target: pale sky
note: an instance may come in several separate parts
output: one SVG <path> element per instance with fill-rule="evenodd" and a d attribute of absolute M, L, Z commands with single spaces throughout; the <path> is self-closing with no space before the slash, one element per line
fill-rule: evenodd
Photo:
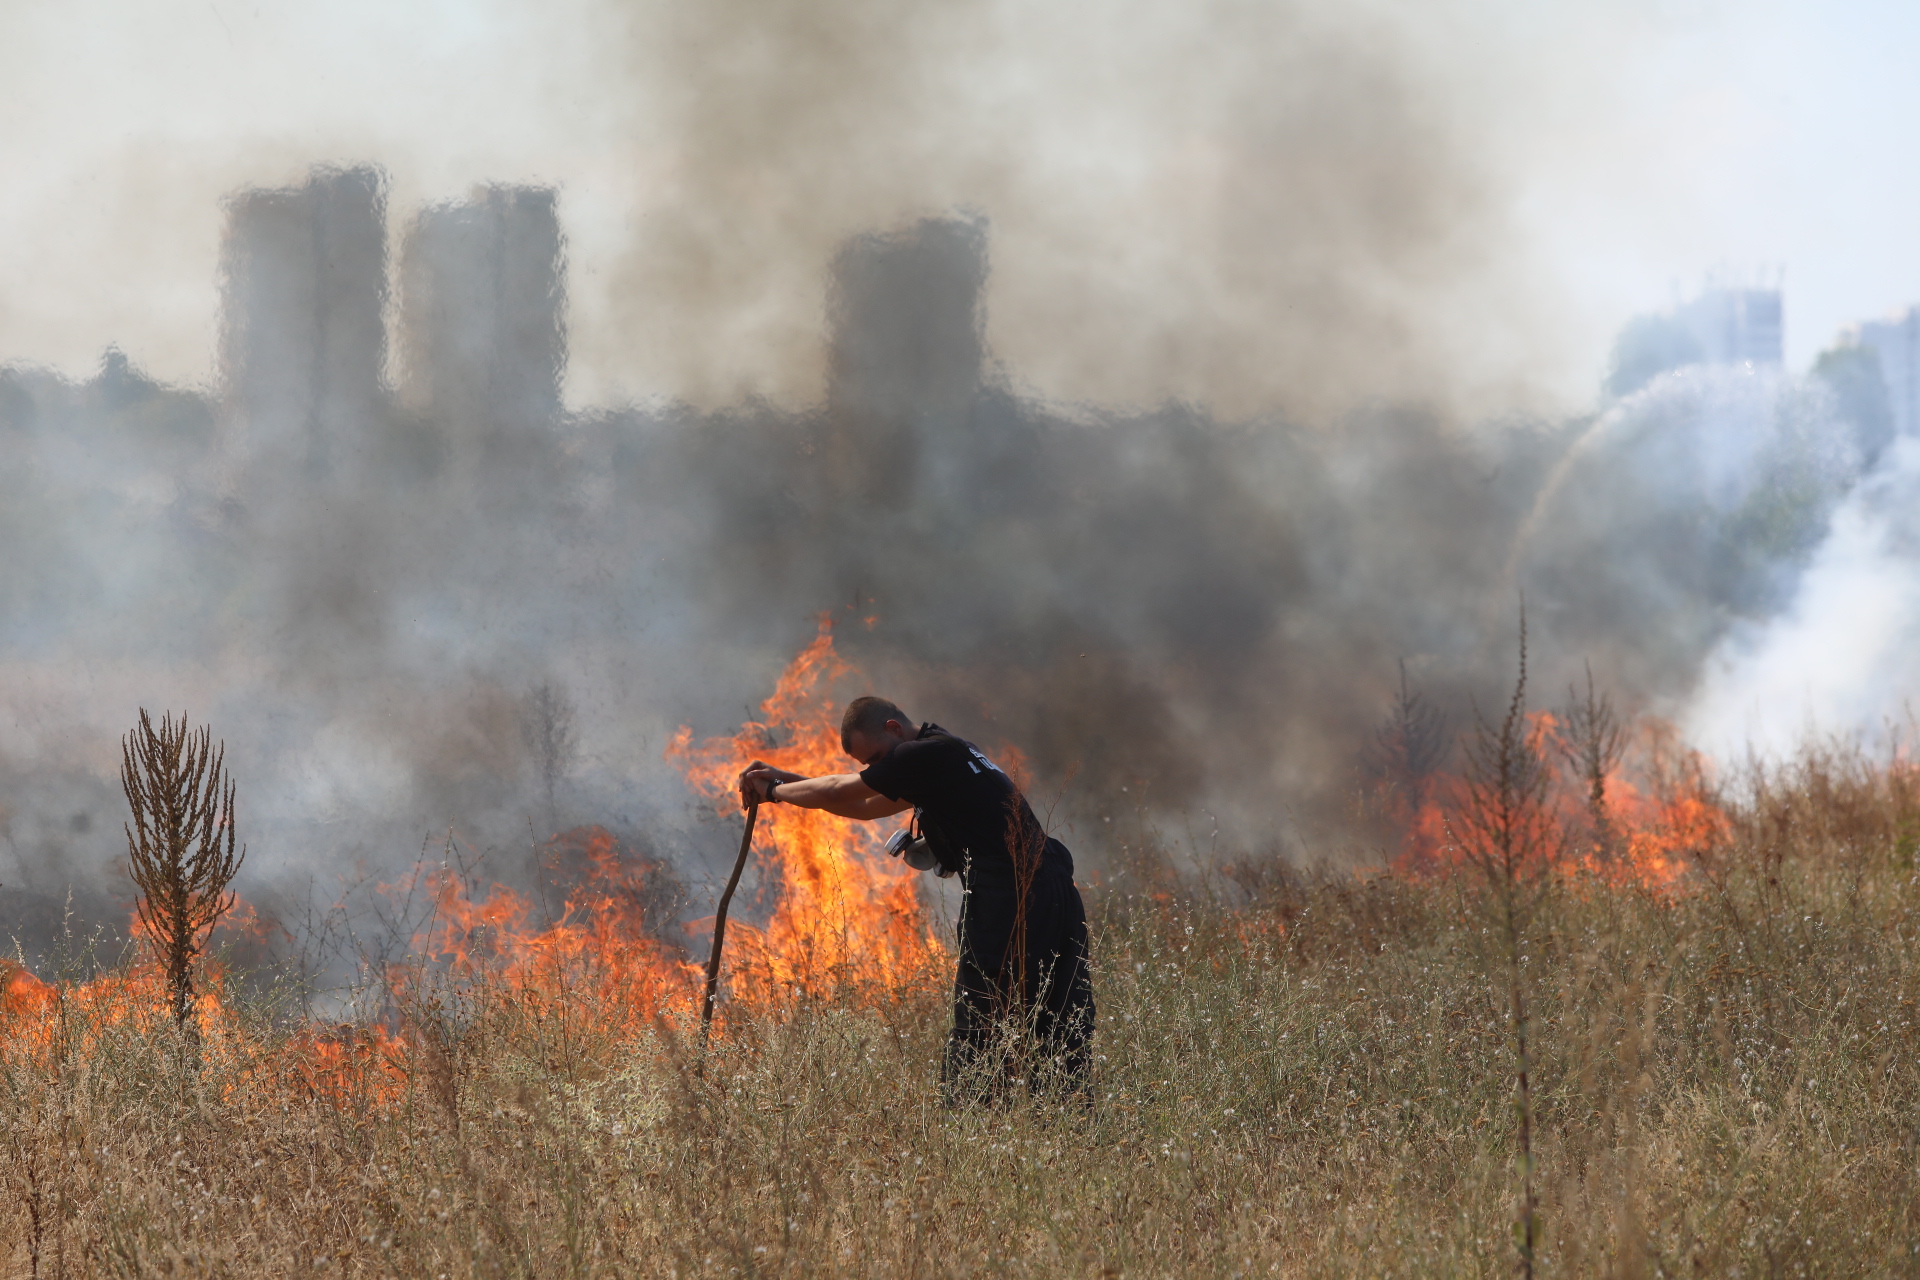
<path fill-rule="evenodd" d="M 1286 406 L 1317 413 L 1362 396 L 1430 396 L 1472 409 L 1586 403 L 1620 321 L 1697 287 L 1707 273 L 1784 278 L 1789 366 L 1803 369 L 1842 325 L 1920 301 L 1919 5 L 1858 0 L 1623 0 L 1605 5 L 1488 0 L 1222 0 L 1145 3 L 849 0 L 478 0 L 432 3 L 199 0 L 5 0 L 0 22 L 0 357 L 87 375 L 110 342 L 168 381 L 212 380 L 222 193 L 300 180 L 309 163 L 375 161 L 390 173 L 394 238 L 414 209 L 488 180 L 555 183 L 570 244 L 573 403 L 671 395 L 718 404 L 751 392 L 794 403 L 818 396 L 822 293 L 832 247 L 848 235 L 959 207 L 987 216 L 994 227 L 988 339 L 1024 387 L 1059 399 L 1141 403 L 1181 395 L 1239 414 Z"/>

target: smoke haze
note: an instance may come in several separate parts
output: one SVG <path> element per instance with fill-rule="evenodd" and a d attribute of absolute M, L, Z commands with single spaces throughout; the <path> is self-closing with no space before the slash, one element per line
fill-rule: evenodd
<path fill-rule="evenodd" d="M 1852 444 L 1817 385 L 1748 370 L 1683 370 L 1593 414 L 1541 410 L 1542 393 L 1588 359 L 1516 211 L 1546 160 L 1503 99 L 1580 61 L 1518 48 L 1605 50 L 1618 29 L 1517 17 L 1495 37 L 1453 7 L 1280 5 L 1047 10 L 847 4 L 455 9 L 421 39 L 415 80 L 389 84 L 392 52 L 356 62 L 339 26 L 289 8 L 251 19 L 210 6 L 262 100 L 249 141 L 116 168 L 113 197 L 71 203 L 109 225 L 119 309 L 184 315 L 145 264 L 191 241 L 210 319 L 77 365 L 66 336 L 84 329 L 52 278 L 13 264 L 1 350 L 0 601 L 0 894 L 7 922 L 47 922 L 75 883 L 111 918 L 121 846 L 116 745 L 140 706 L 186 712 L 226 739 L 251 851 L 242 890 L 269 906 L 460 843 L 520 877 L 549 833 L 594 821 L 696 880 L 720 841 L 661 752 L 679 724 L 703 736 L 737 727 L 826 614 L 846 655 L 913 713 L 1026 756 L 1083 861 L 1095 868 L 1144 817 L 1293 856 L 1344 851 L 1362 839 L 1341 821 L 1400 673 L 1458 716 L 1511 681 L 1517 601 L 1527 593 L 1538 683 L 1550 700 L 1586 664 L 1633 709 L 1683 707 L 1717 647 L 1781 614 L 1871 459 Z M 544 57 L 494 81 L 460 79 L 463 51 L 539 36 Z M 272 52 L 302 38 L 341 79 L 271 91 Z M 445 120 L 447 153 L 350 106 L 357 97 Z M 126 39 L 213 57 L 187 27 L 127 14 Z M 187 118 L 238 113 L 239 101 L 182 89 Z M 275 132 L 319 106 L 321 123 L 291 140 Z M 41 182 L 74 180 L 47 152 Z"/>
<path fill-rule="evenodd" d="M 532 181 L 561 187 L 574 266 L 572 392 L 576 406 L 661 396 L 718 408 L 751 393 L 793 406 L 814 401 L 824 380 L 819 307 L 826 262 L 847 236 L 959 208 L 993 222 L 997 271 L 988 308 L 994 348 L 1050 399 L 1143 405 L 1192 398 L 1233 417 L 1280 408 L 1322 417 L 1364 396 L 1511 405 L 1514 390 L 1583 394 L 1592 353 L 1547 317 L 1570 312 L 1517 209 L 1562 153 L 1543 136 L 1572 101 L 1601 102 L 1608 83 L 1581 70 L 1620 45 L 1636 23 L 1476 14 L 1470 6 L 1285 4 L 896 6 L 853 0 L 827 5 L 518 4 L 495 0 L 401 20 L 379 6 L 94 6 L 89 28 L 17 8 L 0 19 L 0 44 L 24 111 L 3 143 L 16 191 L 0 207 L 0 351 L 82 374 L 113 340 L 170 382 L 207 378 L 216 312 L 217 198 L 241 186 L 293 183 L 312 162 L 381 164 L 398 210 L 461 196 L 474 181 Z"/>

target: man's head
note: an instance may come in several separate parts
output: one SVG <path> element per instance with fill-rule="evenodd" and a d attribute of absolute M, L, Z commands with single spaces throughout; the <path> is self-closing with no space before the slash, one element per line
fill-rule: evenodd
<path fill-rule="evenodd" d="M 881 697 L 863 696 L 850 703 L 843 716 L 841 735 L 843 750 L 864 765 L 871 765 L 900 742 L 913 739 L 917 732 L 913 721 L 894 703 Z"/>

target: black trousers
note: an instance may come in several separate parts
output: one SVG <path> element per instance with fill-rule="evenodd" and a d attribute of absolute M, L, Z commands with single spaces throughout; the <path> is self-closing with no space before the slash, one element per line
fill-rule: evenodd
<path fill-rule="evenodd" d="M 1088 1074 L 1095 1009 L 1089 970 L 1088 933 L 1083 903 L 1073 880 L 1071 859 L 1064 847 L 1053 842 L 1024 895 L 1012 880 L 971 874 L 959 929 L 959 958 L 954 992 L 953 1023 L 941 1079 L 950 1101 L 992 1095 L 1017 1078 L 1025 1078 L 1036 1088 L 1060 1087 L 1070 1092 L 1084 1084 Z"/>

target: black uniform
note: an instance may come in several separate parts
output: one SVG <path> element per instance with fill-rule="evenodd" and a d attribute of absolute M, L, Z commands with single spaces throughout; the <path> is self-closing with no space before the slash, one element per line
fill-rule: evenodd
<path fill-rule="evenodd" d="M 1061 842 L 1047 836 L 1025 799 L 1007 776 L 975 746 L 927 723 L 915 739 L 901 743 L 861 773 L 861 780 L 879 794 L 916 805 L 916 820 L 943 869 L 959 873 L 965 893 L 959 931 L 953 1026 L 942 1076 L 950 1091 L 962 1084 L 997 1037 L 1024 1030 L 1032 1035 L 1044 1071 L 1060 1071 L 1071 1084 L 1085 1077 L 1095 1012 L 1088 966 L 1088 936 L 1083 904 L 1073 880 L 1072 856 Z"/>

